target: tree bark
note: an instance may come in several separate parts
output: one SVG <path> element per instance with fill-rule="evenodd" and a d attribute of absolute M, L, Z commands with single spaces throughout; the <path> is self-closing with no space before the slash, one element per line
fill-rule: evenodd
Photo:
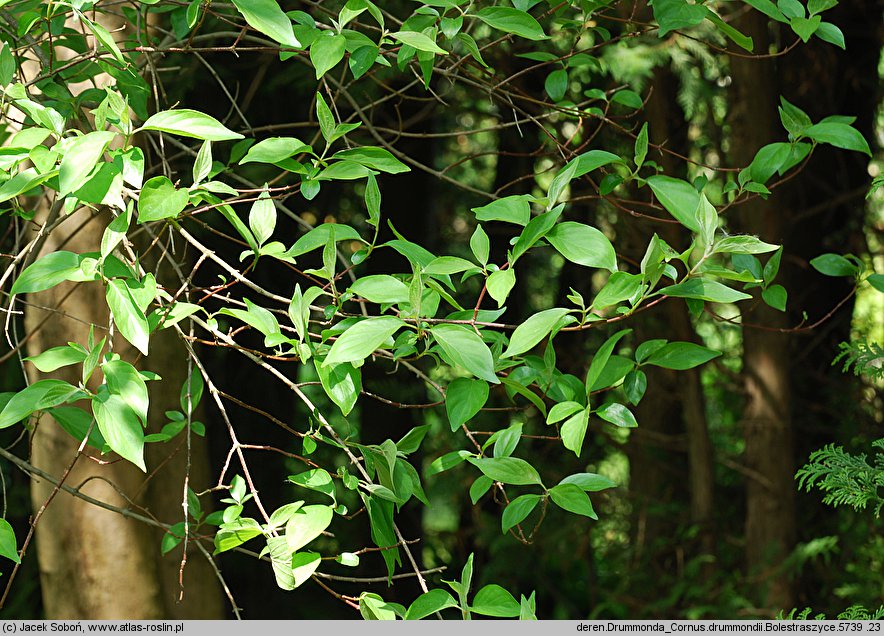
<path fill-rule="evenodd" d="M 695 368 L 669 375 L 670 389 L 680 396 L 680 411 L 687 437 L 688 471 L 690 499 L 690 521 L 699 527 L 699 554 L 710 555 L 715 553 L 714 514 L 714 455 L 707 422 L 700 369 Z M 689 145 L 687 133 L 688 126 L 677 100 L 678 81 L 669 67 L 658 67 L 654 73 L 652 97 L 648 100 L 647 109 L 650 142 L 685 155 Z M 694 342 L 698 340 L 685 302 L 675 300 L 667 303 L 666 314 L 674 340 Z M 684 162 L 676 162 L 671 154 L 661 153 L 655 160 L 666 168 L 666 174 L 684 177 Z M 677 245 L 681 230 L 668 223 L 660 232 L 663 238 L 672 245 Z M 703 571 L 707 576 L 711 572 L 707 568 Z"/>
<path fill-rule="evenodd" d="M 743 372 L 747 401 L 744 412 L 745 464 L 757 477 L 749 478 L 746 487 L 747 505 L 745 534 L 747 567 L 751 580 L 759 583 L 759 603 L 768 608 L 791 608 L 794 603 L 793 585 L 789 574 L 781 566 L 794 547 L 796 534 L 795 513 L 794 451 L 791 413 L 788 335 L 770 330 L 786 327 L 785 314 L 769 307 L 756 298 L 753 311 L 744 317 L 745 321 L 759 324 L 761 328 L 743 327 Z M 735 94 L 731 116 L 733 147 L 731 154 L 732 164 L 739 166 L 749 165 L 756 151 L 765 144 L 786 137 L 777 122 L 777 79 L 775 66 L 768 60 L 750 60 L 735 57 L 731 62 Z M 783 208 L 789 206 L 782 196 L 775 195 L 767 200 L 756 198 L 737 208 L 739 231 L 757 235 L 768 242 L 783 243 L 785 230 Z M 754 12 L 743 18 L 740 27 L 755 40 L 757 50 L 767 51 L 768 19 Z"/>
<path fill-rule="evenodd" d="M 183 545 L 164 557 L 159 549 L 163 532 L 61 493 L 46 509 L 35 532 L 45 616 L 52 619 L 96 619 L 223 618 L 224 614 L 219 583 L 212 568 L 192 544 L 183 576 L 184 596 L 180 602 L 179 574 Z M 121 508 L 138 510 L 170 525 L 183 520 L 184 477 L 188 470 L 192 489 L 199 492 L 208 482 L 208 461 L 204 442 L 195 436 L 189 458 L 179 440 L 146 446 L 145 454 L 149 472 L 146 477 L 135 466 L 112 455 L 102 458 L 92 448 L 76 461 L 65 482 L 86 494 Z M 29 297 L 24 321 L 30 356 L 71 341 L 86 345 L 91 325 L 95 325 L 96 341 L 107 335 L 108 311 L 101 283 L 65 283 Z M 158 432 L 166 422 L 163 412 L 180 408 L 177 395 L 187 373 L 187 353 L 170 330 L 152 336 L 150 357 L 143 366 L 164 378 L 150 387 L 151 401 L 147 432 Z M 79 253 L 99 251 L 102 234 L 111 216 L 83 208 L 76 211 L 48 236 L 40 255 L 62 249 Z M 64 432 L 48 414 L 41 418 L 31 438 L 32 464 L 60 479 L 75 456 L 80 442 Z M 31 494 L 34 510 L 40 510 L 54 489 L 53 484 L 34 479 Z M 79 366 L 59 368 L 52 376 L 76 385 L 81 382 Z M 139 362 L 135 353 L 117 333 L 114 350 L 134 363 Z M 127 25 L 99 12 L 96 17 L 113 34 Z M 31 383 L 39 378 L 34 366 L 27 364 L 27 370 Z M 100 381 L 100 369 L 90 382 L 93 389 Z M 75 93 L 82 87 L 70 86 Z"/>
<path fill-rule="evenodd" d="M 224 615 L 216 576 L 197 550 L 192 548 L 185 575 L 186 594 L 184 603 L 177 603 L 179 558 L 173 553 L 163 558 L 158 547 L 162 533 L 112 512 L 100 509 L 79 499 L 60 494 L 45 511 L 36 530 L 36 540 L 45 612 L 48 618 L 87 619 L 219 618 Z M 130 463 L 119 460 L 104 465 L 88 457 L 80 457 L 65 483 L 81 488 L 83 493 L 121 508 L 144 509 L 160 520 L 172 524 L 182 519 L 183 475 L 186 457 L 182 451 L 168 457 L 175 447 L 175 442 L 147 450 L 150 480 Z M 25 322 L 26 333 L 34 333 L 27 344 L 30 355 L 70 342 L 87 343 L 90 323 L 97 325 L 96 340 L 107 334 L 99 327 L 109 322 L 103 286 L 97 283 L 80 284 L 64 283 L 52 289 L 29 296 Z M 151 390 L 150 428 L 158 432 L 164 423 L 163 411 L 177 408 L 177 395 L 187 369 L 185 355 L 171 333 L 152 339 L 152 355 L 144 366 L 164 377 L 161 390 Z M 59 478 L 74 458 L 79 443 L 60 428 L 49 414 L 40 419 L 31 441 L 33 465 Z M 79 253 L 97 250 L 108 217 L 79 210 L 48 238 L 42 253 L 63 249 Z M 205 450 L 201 443 L 194 443 L 192 481 L 195 491 L 207 482 Z M 53 489 L 53 484 L 35 479 L 31 498 L 36 511 L 42 506 Z M 80 382 L 79 367 L 64 367 L 51 375 L 76 385 Z M 122 337 L 116 335 L 117 351 L 132 360 L 131 351 L 119 346 Z M 38 379 L 33 366 L 27 365 L 31 382 Z M 86 454 L 100 460 L 97 452 L 87 448 Z"/>

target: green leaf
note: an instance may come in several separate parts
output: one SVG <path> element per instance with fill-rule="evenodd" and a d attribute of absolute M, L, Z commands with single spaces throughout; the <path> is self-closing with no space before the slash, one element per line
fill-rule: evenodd
<path fill-rule="evenodd" d="M 837 46 L 842 49 L 846 49 L 844 34 L 839 27 L 832 23 L 823 21 L 819 25 L 815 33 L 815 34 L 819 39 Z"/>
<path fill-rule="evenodd" d="M 713 253 L 750 254 L 755 254 L 772 252 L 777 250 L 780 246 L 766 243 L 753 236 L 743 235 L 726 237 L 715 243 Z"/>
<path fill-rule="evenodd" d="M 476 265 L 470 261 L 462 258 L 449 256 L 445 256 L 436 258 L 422 269 L 424 274 L 439 275 L 448 275 L 476 269 Z"/>
<path fill-rule="evenodd" d="M 122 360 L 113 360 L 100 365 L 105 377 L 105 381 L 111 394 L 120 395 L 127 405 L 138 417 L 143 424 L 147 424 L 149 400 L 148 388 L 144 380 L 135 367 L 129 363 Z"/>
<path fill-rule="evenodd" d="M 352 161 L 339 161 L 333 163 L 317 175 L 316 181 L 331 180 L 358 180 L 367 177 L 370 173 L 370 169 L 359 163 Z M 332 139 L 337 138 L 337 135 L 332 135 Z"/>
<path fill-rule="evenodd" d="M 310 47 L 310 58 L 315 70 L 315 75 L 317 80 L 321 79 L 324 74 L 336 66 L 343 58 L 346 52 L 346 39 L 343 35 L 324 32 L 322 36 L 316 38 Z"/>
<path fill-rule="evenodd" d="M 578 473 L 566 477 L 561 480 L 560 485 L 567 484 L 572 484 L 587 492 L 596 492 L 616 487 L 618 485 L 608 478 L 594 473 Z"/>
<path fill-rule="evenodd" d="M 82 362 L 86 359 L 87 355 L 84 351 L 66 345 L 58 347 L 51 348 L 35 356 L 29 357 L 24 359 L 30 362 L 40 371 L 44 373 L 48 373 L 56 370 L 62 367 Z"/>
<path fill-rule="evenodd" d="M 330 524 L 333 517 L 333 507 L 323 505 L 311 505 L 299 508 L 292 516 L 287 523 L 285 537 L 291 551 L 295 552 L 319 536 Z"/>
<path fill-rule="evenodd" d="M 587 429 L 589 414 L 589 408 L 586 408 L 573 415 L 561 426 L 560 433 L 565 448 L 574 452 L 579 458 Z"/>
<path fill-rule="evenodd" d="M 643 397 L 647 389 L 647 377 L 645 373 L 638 368 L 629 372 L 624 379 L 623 389 L 628 399 L 632 404 L 637 405 Z"/>
<path fill-rule="evenodd" d="M 590 393 L 609 388 L 621 382 L 625 377 L 635 366 L 634 362 L 625 356 L 612 355 L 609 359 L 599 377 L 590 388 Z"/>
<path fill-rule="evenodd" d="M 821 16 L 814 16 L 810 18 L 798 17 L 797 16 L 790 19 L 790 23 L 793 30 L 802 40 L 806 44 L 817 30 L 821 22 Z"/>
<path fill-rule="evenodd" d="M 585 382 L 588 391 L 590 391 L 602 373 L 610 358 L 617 343 L 625 336 L 633 330 L 626 329 L 618 332 L 609 337 L 597 351 L 588 370 Z"/>
<path fill-rule="evenodd" d="M 548 96 L 555 102 L 561 101 L 567 93 L 569 80 L 567 71 L 563 69 L 557 69 L 549 74 L 545 81 L 545 90 Z"/>
<path fill-rule="evenodd" d="M 118 63 L 126 65 L 126 61 L 109 31 L 101 24 L 93 22 L 77 10 L 76 16 L 85 23 L 92 32 L 97 42 L 101 44 L 102 48 L 110 52 Z"/>
<path fill-rule="evenodd" d="M 368 174 L 364 194 L 365 205 L 369 215 L 368 223 L 377 229 L 380 220 L 381 195 L 376 177 L 372 174 Z"/>
<path fill-rule="evenodd" d="M 12 53 L 10 45 L 4 42 L 0 51 L 0 87 L 6 87 L 11 83 L 17 70 L 17 64 L 15 58 Z"/>
<path fill-rule="evenodd" d="M 360 562 L 360 558 L 358 554 L 353 553 L 349 552 L 343 552 L 337 558 L 336 556 L 336 561 L 346 566 L 351 567 L 358 567 Z"/>
<path fill-rule="evenodd" d="M 567 164 L 556 174 L 551 183 L 548 190 L 548 209 L 554 207 L 558 202 L 562 201 L 565 190 L 570 184 L 575 177 L 578 165 L 576 161 L 572 161 Z"/>
<path fill-rule="evenodd" d="M 595 309 L 600 309 L 614 305 L 626 300 L 632 299 L 642 288 L 642 276 L 619 271 L 612 274 L 604 285 L 593 299 L 591 307 Z"/>
<path fill-rule="evenodd" d="M 884 293 L 884 275 L 880 274 L 871 274 L 866 280 L 873 288 L 880 292 Z"/>
<path fill-rule="evenodd" d="M 754 43 L 752 38 L 744 34 L 723 20 L 717 15 L 711 11 L 706 14 L 706 19 L 713 23 L 718 30 L 746 51 L 752 52 L 754 48 Z"/>
<path fill-rule="evenodd" d="M 400 161 L 391 153 L 387 150 L 382 148 L 371 146 L 358 147 L 337 152 L 333 158 L 351 161 L 378 171 L 391 174 L 398 174 L 411 171 L 409 167 Z"/>
<path fill-rule="evenodd" d="M 142 471 L 146 472 L 143 455 L 144 439 L 144 432 L 138 417 L 122 396 L 115 394 L 107 393 L 93 399 L 92 404 L 93 411 L 98 427 L 108 446 L 123 458 L 138 466 Z"/>
<path fill-rule="evenodd" d="M 518 238 L 513 248 L 510 263 L 511 267 L 515 265 L 516 260 L 529 249 L 554 228 L 557 220 L 561 213 L 562 206 L 559 206 L 551 211 L 535 217 L 528 223 Z"/>
<path fill-rule="evenodd" d="M 253 203 L 250 209 L 249 218 L 249 226 L 259 244 L 264 244 L 272 235 L 276 227 L 277 219 L 277 213 L 275 205 L 266 188 Z"/>
<path fill-rule="evenodd" d="M 157 176 L 144 183 L 139 197 L 138 208 L 138 222 L 143 223 L 177 217 L 187 206 L 189 199 L 188 191 L 184 189 L 178 190 L 166 176 Z"/>
<path fill-rule="evenodd" d="M 291 562 L 291 568 L 294 579 L 294 587 L 297 588 L 311 578 L 321 563 L 321 555 L 313 552 L 307 552 L 303 553 L 297 553 L 293 555 Z"/>
<path fill-rule="evenodd" d="M 785 288 L 778 284 L 776 285 L 772 285 L 762 291 L 762 297 L 765 303 L 771 307 L 785 313 L 788 294 Z"/>
<path fill-rule="evenodd" d="M 250 26 L 279 43 L 292 48 L 300 48 L 301 44 L 295 36 L 291 21 L 282 10 L 276 0 L 232 0 L 234 5 Z"/>
<path fill-rule="evenodd" d="M 634 146 L 634 162 L 636 166 L 636 169 L 640 168 L 643 164 L 647 155 L 648 147 L 648 125 L 645 121 L 636 139 Z"/>
<path fill-rule="evenodd" d="M 778 273 L 781 261 L 783 250 L 781 246 L 768 260 L 763 269 L 762 277 L 765 285 L 769 285 L 776 277 Z"/>
<path fill-rule="evenodd" d="M 786 17 L 790 18 L 797 17 L 803 17 L 805 14 L 805 9 L 802 3 L 798 0 L 777 0 L 777 5 Z"/>
<path fill-rule="evenodd" d="M 380 316 L 361 321 L 350 327 L 342 334 L 338 338 L 332 346 L 322 366 L 329 366 L 345 362 L 360 362 L 370 355 L 376 350 L 385 345 L 394 333 L 406 324 L 403 321 L 393 316 Z"/>
<path fill-rule="evenodd" d="M 193 181 L 194 185 L 199 184 L 208 177 L 212 170 L 213 161 L 211 141 L 204 141 L 199 150 L 195 159 L 192 171 Z"/>
<path fill-rule="evenodd" d="M 541 499 L 541 496 L 536 494 L 526 494 L 513 499 L 506 507 L 503 512 L 501 519 L 501 525 L 502 533 L 505 534 L 513 527 L 522 522 L 534 509 Z"/>
<path fill-rule="evenodd" d="M 681 283 L 663 288 L 656 293 L 676 297 L 695 299 L 719 303 L 733 303 L 751 298 L 751 295 L 735 290 L 720 283 L 702 278 L 691 278 Z"/>
<path fill-rule="evenodd" d="M 368 497 L 364 499 L 370 522 L 372 541 L 380 548 L 388 548 L 381 550 L 381 554 L 384 559 L 389 575 L 391 576 L 397 563 L 401 564 L 401 559 L 398 548 L 398 541 L 393 526 L 393 504 L 376 497 Z"/>
<path fill-rule="evenodd" d="M 296 501 L 283 506 L 274 511 L 271 515 L 267 527 L 270 528 L 275 529 L 285 524 L 297 510 L 303 506 L 304 502 L 302 501 Z M 292 480 L 291 475 L 288 480 Z"/>
<path fill-rule="evenodd" d="M 501 383 L 507 388 L 507 392 L 511 397 L 515 392 L 530 401 L 542 414 L 546 415 L 546 407 L 544 403 L 536 393 L 530 390 L 523 384 L 509 377 L 501 377 Z"/>
<path fill-rule="evenodd" d="M 638 426 L 636 419 L 630 410 L 622 404 L 616 403 L 609 403 L 598 409 L 596 413 L 600 418 L 622 428 L 634 428 Z"/>
<path fill-rule="evenodd" d="M 573 163 L 576 164 L 576 168 L 571 178 L 578 178 L 600 167 L 614 163 L 622 163 L 623 161 L 619 156 L 607 151 L 601 150 L 592 150 L 578 156 L 570 161 L 569 164 Z"/>
<path fill-rule="evenodd" d="M 652 354 L 666 346 L 668 340 L 662 339 L 652 339 L 644 342 L 638 345 L 635 351 L 635 360 L 640 364 L 647 360 Z"/>
<path fill-rule="evenodd" d="M 292 565 L 293 551 L 288 547 L 285 537 L 271 536 L 267 538 L 267 550 L 269 553 L 272 569 L 278 587 L 283 590 L 290 591 L 296 588 Z"/>
<path fill-rule="evenodd" d="M 348 241 L 359 241 L 361 238 L 357 231 L 348 225 L 325 223 L 311 230 L 306 234 L 300 237 L 286 253 L 290 257 L 294 258 L 319 248 L 326 246 L 333 230 L 335 242 Z"/>
<path fill-rule="evenodd" d="M 0 519 L 0 556 L 4 557 L 11 560 L 16 563 L 21 563 L 17 548 L 17 543 L 13 528 L 5 519 Z"/>
<path fill-rule="evenodd" d="M 487 205 L 471 209 L 479 221 L 500 221 L 525 226 L 530 220 L 530 204 L 534 198 L 529 195 L 514 195 L 495 200 Z"/>
<path fill-rule="evenodd" d="M 246 518 L 239 518 L 231 522 L 223 524 L 215 536 L 214 541 L 216 554 L 235 548 L 252 539 L 263 534 L 261 527 L 254 519 Z"/>
<path fill-rule="evenodd" d="M 288 481 L 292 483 L 311 490 L 322 493 L 328 496 L 335 502 L 337 501 L 334 482 L 330 474 L 326 471 L 322 469 L 313 469 L 298 474 L 289 476 Z M 287 521 L 294 517 L 296 510 L 293 510 L 286 520 Z"/>
<path fill-rule="evenodd" d="M 466 33 L 458 33 L 456 37 L 457 41 L 461 42 L 473 58 L 480 64 L 486 68 L 490 68 L 482 57 L 481 52 L 474 38 Z"/>
<path fill-rule="evenodd" d="M 467 460 L 474 465 L 485 475 L 495 481 L 513 485 L 542 485 L 541 479 L 536 469 L 527 462 L 519 458 L 505 457 L 501 458 L 471 458 Z"/>
<path fill-rule="evenodd" d="M 204 381 L 201 373 L 198 368 L 193 368 L 189 376 L 182 384 L 179 396 L 179 403 L 183 412 L 193 414 L 201 400 L 204 390 Z"/>
<path fill-rule="evenodd" d="M 0 429 L 8 428 L 39 410 L 44 410 L 83 396 L 80 390 L 66 382 L 54 379 L 48 379 L 35 382 L 12 396 L 0 412 Z"/>
<path fill-rule="evenodd" d="M 504 7 L 487 7 L 475 14 L 478 18 L 490 26 L 501 31 L 514 34 L 533 41 L 548 39 L 539 22 L 528 13 L 514 8 Z"/>
<path fill-rule="evenodd" d="M 512 334 L 508 347 L 501 357 L 505 358 L 519 355 L 531 349 L 549 334 L 560 320 L 565 316 L 569 314 L 569 310 L 562 308 L 552 308 L 535 314 L 519 325 Z"/>
<path fill-rule="evenodd" d="M 796 137 L 802 136 L 807 128 L 813 125 L 810 118 L 804 111 L 790 103 L 782 95 L 780 99 L 781 105 L 778 110 L 784 127 L 790 134 Z"/>
<path fill-rule="evenodd" d="M 577 402 L 573 401 L 566 401 L 554 405 L 549 411 L 546 421 L 547 424 L 553 424 L 565 419 L 584 409 L 584 406 Z"/>
<path fill-rule="evenodd" d="M 426 474 L 428 477 L 448 470 L 458 465 L 473 455 L 467 451 L 461 450 L 447 453 L 434 460 L 426 470 Z"/>
<path fill-rule="evenodd" d="M 413 428 L 396 443 L 397 451 L 407 455 L 417 451 L 431 426 L 430 424 L 425 424 Z"/>
<path fill-rule="evenodd" d="M 106 443 L 97 426 L 92 426 L 92 413 L 88 413 L 82 409 L 74 406 L 56 406 L 47 411 L 65 432 L 79 442 L 89 433 L 89 445 L 98 450 L 102 450 Z"/>
<path fill-rule="evenodd" d="M 27 168 L 14 176 L 0 186 L 0 203 L 5 202 L 29 191 L 55 176 L 55 171 L 43 174 L 38 174 L 34 168 Z"/>
<path fill-rule="evenodd" d="M 344 416 L 348 415 L 355 405 L 362 390 L 361 372 L 349 363 L 342 363 L 327 367 L 321 364 L 314 357 L 314 363 L 323 388 L 328 396 L 341 410 Z"/>
<path fill-rule="evenodd" d="M 871 152 L 867 142 L 859 131 L 847 124 L 829 121 L 816 124 L 806 129 L 803 134 L 819 143 L 826 143 L 842 149 L 857 151 L 871 156 Z"/>
<path fill-rule="evenodd" d="M 497 617 L 512 617 L 519 616 L 521 610 L 521 606 L 510 593 L 498 585 L 494 584 L 489 584 L 480 589 L 475 596 L 470 606 L 470 611 L 481 615 Z"/>
<path fill-rule="evenodd" d="M 322 294 L 321 288 L 317 287 L 310 287 L 302 294 L 300 289 L 300 285 L 297 283 L 292 299 L 288 309 L 288 313 L 294 327 L 301 341 L 309 339 L 308 326 L 308 321 L 310 314 L 310 303 Z"/>
<path fill-rule="evenodd" d="M 452 607 L 457 607 L 457 603 L 453 597 L 447 592 L 441 589 L 433 589 L 419 596 L 409 607 L 405 616 L 405 620 L 418 620 L 444 609 Z"/>
<path fill-rule="evenodd" d="M 107 146 L 116 136 L 113 132 L 105 131 L 97 131 L 80 136 L 67 145 L 59 169 L 59 195 L 64 196 L 77 190 L 86 183 L 88 177 L 102 156 Z"/>
<path fill-rule="evenodd" d="M 470 248 L 476 258 L 483 266 L 487 264 L 490 253 L 490 240 L 481 225 L 477 225 L 475 230 L 470 239 Z"/>
<path fill-rule="evenodd" d="M 365 620 L 396 620 L 396 613 L 392 611 L 379 595 L 372 593 L 363 593 L 359 598 L 359 608 L 361 614 Z"/>
<path fill-rule="evenodd" d="M 464 326 L 458 325 L 437 325 L 430 330 L 434 338 L 441 348 L 450 363 L 462 367 L 477 377 L 496 385 L 500 382 L 495 374 L 493 358 L 490 349 L 476 332 Z"/>
<path fill-rule="evenodd" d="M 752 181 L 763 184 L 767 182 L 781 167 L 788 159 L 792 151 L 792 144 L 780 142 L 766 145 L 758 151 L 749 168 Z"/>
<path fill-rule="evenodd" d="M 589 267 L 602 268 L 613 272 L 617 270 L 616 252 L 609 240 L 601 231 L 594 227 L 580 223 L 566 221 L 555 226 L 545 235 L 546 240 L 569 261 Z"/>
<path fill-rule="evenodd" d="M 457 378 L 448 385 L 445 396 L 445 406 L 452 432 L 454 432 L 478 413 L 487 401 L 489 394 L 489 387 L 485 381 L 468 378 Z"/>
<path fill-rule="evenodd" d="M 599 518 L 594 511 L 589 497 L 584 490 L 575 484 L 568 483 L 560 484 L 549 489 L 549 496 L 554 503 L 564 510 L 596 520 Z"/>
<path fill-rule="evenodd" d="M 33 293 L 49 289 L 62 282 L 68 280 L 71 275 L 80 271 L 81 259 L 79 255 L 65 251 L 58 251 L 47 254 L 28 266 L 16 280 L 11 289 L 11 294 Z"/>
<path fill-rule="evenodd" d="M 277 320 L 274 314 L 265 308 L 255 304 L 249 300 L 245 299 L 247 310 L 223 308 L 219 313 L 233 316 L 241 320 L 257 330 L 266 338 L 274 334 L 280 334 L 280 328 Z"/>
<path fill-rule="evenodd" d="M 670 31 L 692 27 L 701 23 L 710 11 L 701 5 L 690 4 L 685 0 L 654 0 L 653 7 L 654 16 L 660 27 L 658 36 L 662 38 Z"/>
<path fill-rule="evenodd" d="M 413 31 L 399 31 L 388 35 L 394 39 L 417 50 L 440 55 L 446 55 L 449 53 L 437 45 L 433 39 L 422 33 Z"/>
<path fill-rule="evenodd" d="M 197 111 L 188 109 L 174 109 L 160 112 L 150 117 L 140 129 L 145 130 L 154 130 L 182 136 L 212 141 L 219 141 L 243 139 L 243 135 L 231 131 L 213 117 Z"/>
<path fill-rule="evenodd" d="M 388 275 L 371 275 L 357 279 L 350 287 L 351 292 L 371 302 L 378 303 L 409 303 L 409 289 L 407 285 L 398 279 Z"/>
<path fill-rule="evenodd" d="M 250 147 L 245 156 L 240 160 L 238 164 L 258 163 L 274 164 L 288 159 L 297 154 L 306 153 L 312 153 L 312 147 L 294 137 L 272 137 L 264 140 Z"/>
<path fill-rule="evenodd" d="M 488 294 L 497 302 L 499 308 L 503 305 L 516 283 L 516 277 L 515 272 L 511 267 L 506 269 L 494 271 L 487 278 L 486 283 Z"/>
<path fill-rule="evenodd" d="M 498 458 L 511 456 L 521 439 L 523 427 L 522 423 L 515 423 L 510 426 L 493 434 L 485 444 L 483 448 L 487 447 L 488 443 L 493 441 L 494 446 L 493 453 L 493 457 Z"/>
<path fill-rule="evenodd" d="M 665 345 L 652 353 L 644 363 L 669 369 L 680 370 L 687 370 L 703 364 L 721 355 L 721 353 L 694 343 L 686 342 L 674 342 Z"/>
<path fill-rule="evenodd" d="M 700 202 L 700 194 L 692 185 L 683 180 L 661 175 L 656 175 L 648 178 L 647 182 L 660 202 L 667 211 L 684 226 L 695 232 L 700 232 L 700 227 L 695 214 Z"/>
<path fill-rule="evenodd" d="M 480 475 L 473 483 L 470 487 L 469 492 L 470 499 L 475 506 L 483 495 L 490 489 L 494 482 L 491 479 L 484 475 Z"/>
<path fill-rule="evenodd" d="M 856 275 L 858 269 L 854 263 L 840 255 L 830 253 L 824 254 L 815 258 L 810 261 L 811 266 L 822 274 L 833 277 L 850 276 Z"/>
<path fill-rule="evenodd" d="M 109 282 L 106 292 L 106 299 L 115 323 L 121 335 L 142 353 L 148 355 L 149 338 L 150 328 L 144 313 L 138 307 L 128 287 L 124 281 L 119 279 L 114 279 Z"/>
<path fill-rule="evenodd" d="M 523 594 L 520 598 L 520 610 L 519 619 L 520 621 L 537 620 L 536 611 L 536 600 L 535 596 L 536 594 L 533 590 L 531 594 L 527 599 Z"/>
<path fill-rule="evenodd" d="M 839 0 L 809 0 L 807 4 L 807 8 L 810 15 L 814 15 L 821 13 L 837 6 Z"/>
<path fill-rule="evenodd" d="M 777 21 L 784 23 L 788 23 L 788 20 L 779 8 L 770 0 L 745 0 L 745 2 L 767 16 Z"/>

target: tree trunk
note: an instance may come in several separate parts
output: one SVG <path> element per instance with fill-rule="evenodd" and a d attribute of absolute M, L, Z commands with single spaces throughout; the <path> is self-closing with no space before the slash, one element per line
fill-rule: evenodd
<path fill-rule="evenodd" d="M 753 311 L 744 316 L 745 321 L 759 324 L 760 328 L 743 327 L 743 373 L 747 398 L 744 414 L 745 464 L 756 475 L 747 481 L 746 544 L 746 562 L 751 580 L 759 582 L 759 603 L 768 608 L 791 608 L 795 602 L 790 575 L 780 567 L 795 545 L 795 474 L 792 423 L 790 410 L 789 335 L 770 330 L 786 326 L 785 314 L 770 308 L 757 299 Z M 785 137 L 776 119 L 778 94 L 775 66 L 768 60 L 750 60 L 735 58 L 731 61 L 735 93 L 731 117 L 734 145 L 731 155 L 732 164 L 739 166 L 748 166 L 759 147 Z M 737 209 L 740 231 L 757 235 L 768 242 L 782 243 L 784 238 L 784 207 L 788 206 L 782 195 L 776 194 L 767 200 L 756 198 Z M 740 28 L 753 37 L 758 51 L 767 51 L 768 19 L 753 12 L 743 19 Z"/>
<path fill-rule="evenodd" d="M 91 619 L 220 618 L 224 613 L 216 577 L 198 551 L 192 548 L 185 575 L 185 602 L 177 603 L 180 550 L 163 557 L 159 548 L 162 532 L 63 494 L 54 499 L 37 526 L 36 539 L 45 611 L 48 618 Z M 122 508 L 147 511 L 162 522 L 174 523 L 182 519 L 183 477 L 186 457 L 183 451 L 168 457 L 175 449 L 176 442 L 148 447 L 147 458 L 151 482 L 137 468 L 121 459 L 105 465 L 82 456 L 66 480 L 67 486 L 82 487 L 82 493 Z M 29 295 L 25 323 L 27 333 L 35 332 L 27 344 L 30 355 L 69 342 L 87 343 L 90 322 L 96 325 L 96 339 L 107 334 L 100 328 L 109 322 L 103 286 L 97 283 L 77 284 L 65 283 L 45 292 Z M 152 354 L 144 367 L 163 375 L 162 388 L 151 390 L 150 429 L 158 431 L 165 422 L 162 412 L 178 408 L 177 395 L 187 369 L 185 353 L 170 332 L 152 340 Z M 59 478 L 75 456 L 79 442 L 65 433 L 49 415 L 42 417 L 32 437 L 32 462 L 39 468 Z M 61 248 L 79 253 L 96 250 L 108 217 L 80 210 L 47 239 L 44 254 Z M 192 486 L 197 491 L 207 482 L 205 448 L 196 442 L 192 454 Z M 35 479 L 31 492 L 35 511 L 43 505 L 53 488 L 53 484 Z M 76 385 L 80 382 L 79 367 L 64 367 L 51 375 Z M 131 352 L 120 346 L 121 337 L 116 336 L 117 351 L 131 359 Z M 27 364 L 31 382 L 38 379 L 34 368 Z M 87 449 L 87 456 L 100 457 L 94 450 Z"/>
<path fill-rule="evenodd" d="M 214 570 L 191 544 L 183 580 L 185 591 L 183 601 L 179 602 L 179 576 L 182 546 L 164 557 L 159 549 L 163 532 L 62 493 L 46 509 L 35 532 L 45 616 L 51 619 L 95 619 L 224 618 L 220 589 Z M 92 448 L 77 460 L 65 483 L 90 496 L 123 509 L 135 510 L 169 524 L 183 520 L 184 477 L 190 463 L 190 487 L 199 492 L 208 482 L 206 447 L 200 438 L 195 437 L 190 458 L 177 440 L 164 444 L 147 445 L 145 454 L 149 472 L 146 477 L 134 466 L 113 456 L 100 457 Z M 29 297 L 25 318 L 29 355 L 71 342 L 86 344 L 91 324 L 95 325 L 96 341 L 107 335 L 108 312 L 101 283 L 65 283 Z M 164 378 L 152 387 L 148 432 L 158 432 L 167 421 L 162 415 L 167 410 L 178 410 L 178 392 L 186 377 L 187 354 L 170 329 L 151 338 L 151 356 L 143 366 Z M 31 441 L 33 465 L 60 479 L 75 456 L 79 442 L 64 432 L 48 414 L 38 422 Z M 45 240 L 42 255 L 61 249 L 81 253 L 99 250 L 102 235 L 111 216 L 82 209 L 75 212 Z M 53 490 L 53 484 L 34 479 L 31 494 L 34 510 L 40 510 Z M 51 375 L 77 386 L 81 380 L 78 365 L 57 370 Z M 114 350 L 134 362 L 136 354 L 117 333 Z M 105 13 L 96 16 L 110 32 L 118 32 L 124 23 L 113 24 Z M 27 369 L 31 383 L 39 378 L 36 370 L 28 363 Z M 98 370 L 91 381 L 92 388 L 98 384 Z"/>
<path fill-rule="evenodd" d="M 681 415 L 687 437 L 687 443 L 691 523 L 699 526 L 699 554 L 710 555 L 715 553 L 714 516 L 714 457 L 707 421 L 700 369 L 695 368 L 669 375 L 672 382 L 669 388 L 679 395 Z M 687 134 L 688 126 L 677 100 L 678 80 L 667 66 L 655 69 L 652 95 L 647 105 L 650 142 L 656 144 L 664 144 L 667 149 L 686 154 L 689 144 Z M 698 340 L 685 302 L 675 300 L 667 303 L 666 314 L 674 340 L 694 342 Z M 675 172 L 684 172 L 684 163 L 675 161 L 672 155 L 662 153 L 655 159 L 666 168 L 666 174 L 684 177 L 688 175 Z M 668 224 L 660 230 L 661 236 L 672 245 L 676 245 L 681 232 L 675 225 Z M 707 567 L 705 574 L 711 574 Z"/>

